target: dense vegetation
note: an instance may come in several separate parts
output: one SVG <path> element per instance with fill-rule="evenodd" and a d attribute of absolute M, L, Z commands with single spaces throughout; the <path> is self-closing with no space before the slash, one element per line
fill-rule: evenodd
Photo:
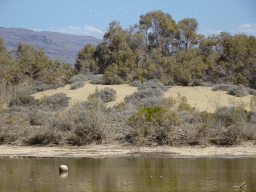
<path fill-rule="evenodd" d="M 242 140 L 256 140 L 256 134 L 256 90 L 256 37 L 243 34 L 233 36 L 225 32 L 207 37 L 197 34 L 198 22 L 194 19 L 186 18 L 176 23 L 170 14 L 159 11 L 150 12 L 140 16 L 139 23 L 125 30 L 120 25 L 118 21 L 111 22 L 107 31 L 104 36 L 104 41 L 95 47 L 90 44 L 85 45 L 79 52 L 73 70 L 70 63 L 64 63 L 59 60 L 51 60 L 45 53 L 43 49 L 35 49 L 32 45 L 19 43 L 17 49 L 7 54 L 3 38 L 0 37 L 0 143 L 47 144 L 64 144 L 81 145 L 93 142 L 101 143 L 126 142 L 142 145 L 155 143 L 173 145 L 182 143 L 189 144 L 234 144 Z M 163 98 L 164 93 L 173 85 L 194 86 L 199 86 L 206 82 L 217 84 L 212 90 L 225 90 L 229 94 L 240 97 L 250 94 L 254 94 L 251 100 L 251 111 L 244 110 L 242 106 L 226 107 L 218 108 L 215 113 L 200 112 L 189 106 L 185 97 L 171 98 L 167 99 Z M 106 103 L 116 99 L 116 91 L 109 88 L 98 90 L 89 96 L 88 101 L 77 104 L 67 110 L 69 98 L 62 93 L 36 100 L 30 95 L 37 92 L 60 87 L 70 84 L 70 90 L 83 88 L 85 80 L 90 80 L 94 84 L 120 84 L 127 83 L 132 86 L 138 87 L 138 91 L 126 97 L 123 103 L 118 104 L 111 108 L 106 108 Z"/>

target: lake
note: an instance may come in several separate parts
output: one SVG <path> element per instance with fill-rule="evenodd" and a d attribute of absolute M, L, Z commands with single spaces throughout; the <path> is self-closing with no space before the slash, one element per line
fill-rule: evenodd
<path fill-rule="evenodd" d="M 256 159 L 251 159 L 247 158 L 241 159 L 234 159 L 220 158 L 216 159 L 208 158 L 186 159 L 161 159 L 139 158 L 120 158 L 98 159 L 74 158 L 0 158 L 0 191 L 8 192 L 21 191 L 92 191 L 147 191 L 177 191 L 188 192 L 193 191 L 197 192 L 214 191 L 235 191 L 234 185 L 240 185 L 244 182 L 246 182 L 240 191 L 256 191 Z M 61 174 L 60 175 L 58 167 L 62 164 L 68 165 L 69 171 Z"/>

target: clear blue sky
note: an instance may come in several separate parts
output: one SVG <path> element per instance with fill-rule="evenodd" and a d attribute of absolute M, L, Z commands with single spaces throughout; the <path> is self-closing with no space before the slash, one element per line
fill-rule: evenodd
<path fill-rule="evenodd" d="M 36 31 L 52 31 L 80 35 L 87 35 L 94 36 L 98 38 L 102 38 L 108 27 L 110 22 L 116 20 L 120 21 L 123 28 L 128 28 L 130 24 L 139 23 L 139 16 L 153 10 L 161 10 L 165 13 L 171 14 L 176 23 L 185 18 L 195 18 L 199 24 L 198 32 L 207 36 L 213 34 L 218 34 L 222 31 L 230 32 L 232 34 L 244 33 L 248 35 L 252 35 L 256 36 L 256 0 L 124 0 L 36 0 L 0 0 L 0 27 L 11 27 L 32 29 Z"/>

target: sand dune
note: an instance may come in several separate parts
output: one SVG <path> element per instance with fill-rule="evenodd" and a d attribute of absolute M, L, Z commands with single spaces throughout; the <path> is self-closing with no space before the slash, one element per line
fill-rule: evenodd
<path fill-rule="evenodd" d="M 200 111 L 205 111 L 214 112 L 217 106 L 229 106 L 233 105 L 230 100 L 237 104 L 242 102 L 246 105 L 245 109 L 250 110 L 249 105 L 252 95 L 248 95 L 243 97 L 237 97 L 227 94 L 226 91 L 212 91 L 212 87 L 206 87 L 200 86 L 194 87 L 174 86 L 165 93 L 164 97 L 168 98 L 169 97 L 177 97 L 179 92 L 181 96 L 186 96 L 188 102 L 192 107 L 196 107 Z M 87 101 L 89 94 L 95 92 L 96 86 L 99 90 L 107 87 L 112 88 L 117 91 L 117 97 L 116 101 L 109 102 L 108 105 L 110 107 L 114 105 L 123 101 L 126 95 L 129 95 L 136 91 L 137 91 L 137 87 L 132 87 L 126 84 L 118 85 L 96 85 L 90 84 L 90 81 L 86 81 L 84 87 L 78 89 L 70 90 L 70 85 L 66 85 L 65 87 L 53 90 L 49 90 L 37 93 L 32 95 L 36 99 L 40 99 L 43 95 L 50 96 L 60 92 L 65 93 L 69 97 L 71 97 L 70 106 L 71 106 L 77 102 Z"/>

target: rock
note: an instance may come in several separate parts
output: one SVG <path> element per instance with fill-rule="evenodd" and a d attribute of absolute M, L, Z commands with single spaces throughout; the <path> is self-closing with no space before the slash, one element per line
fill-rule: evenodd
<path fill-rule="evenodd" d="M 68 171 L 68 167 L 65 165 L 60 165 L 59 170 L 59 172 L 67 172 Z"/>

